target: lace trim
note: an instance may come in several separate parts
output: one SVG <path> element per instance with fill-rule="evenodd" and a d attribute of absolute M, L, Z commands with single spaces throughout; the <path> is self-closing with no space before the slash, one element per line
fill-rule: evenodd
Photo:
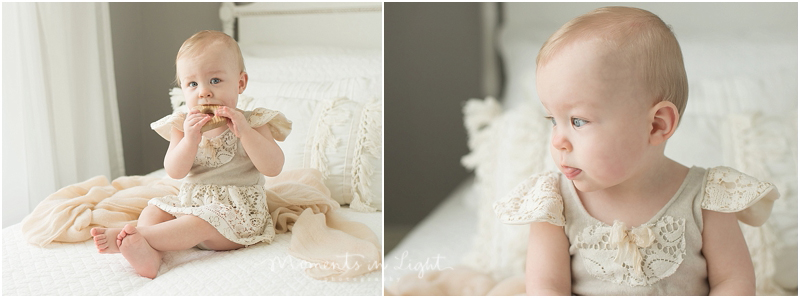
<path fill-rule="evenodd" d="M 624 230 L 624 223 L 616 222 L 612 227 L 603 223 L 587 226 L 576 238 L 576 246 L 580 252 L 585 267 L 590 274 L 601 280 L 632 286 L 644 286 L 651 285 L 675 273 L 682 262 L 686 253 L 685 232 L 685 219 L 675 219 L 670 216 L 664 216 L 653 224 L 646 224 L 630 230 Z"/>
<path fill-rule="evenodd" d="M 373 166 L 370 158 L 381 158 L 381 153 L 380 149 L 381 143 L 381 117 L 382 113 L 381 104 L 375 97 L 373 100 L 365 105 L 358 128 L 358 135 L 355 146 L 352 174 L 352 182 L 353 198 L 350 203 L 350 207 L 355 210 L 363 212 L 375 212 L 377 209 L 371 206 L 374 196 L 370 187 L 373 174 Z"/>
<path fill-rule="evenodd" d="M 331 127 L 337 125 L 341 125 L 347 122 L 351 117 L 350 112 L 342 108 L 343 104 L 349 100 L 345 98 L 335 98 L 323 102 L 319 117 L 316 124 L 315 133 L 309 135 L 311 147 L 310 166 L 318 170 L 322 173 L 323 180 L 327 179 L 329 174 L 327 152 L 335 152 L 340 139 L 333 134 Z"/>
<path fill-rule="evenodd" d="M 210 139 L 202 137 L 194 163 L 200 165 L 208 167 L 218 167 L 231 161 L 238 147 L 238 139 L 232 131 L 227 130 L 218 136 Z"/>
<path fill-rule="evenodd" d="M 248 186 L 238 186 L 182 183 L 178 196 L 169 196 L 150 200 L 152 204 L 169 213 L 175 215 L 187 214 L 196 216 L 205 220 L 213 226 L 224 236 L 231 241 L 244 245 L 251 245 L 262 241 L 271 242 L 275 234 L 273 223 L 269 212 L 264 188 L 260 185 Z"/>
<path fill-rule="evenodd" d="M 509 195 L 494 204 L 494 211 L 502 222 L 512 224 L 524 224 L 534 222 L 547 222 L 559 226 L 563 226 L 566 224 L 564 214 L 563 201 L 558 188 L 558 174 L 553 172 L 533 175 L 513 189 Z"/>
<path fill-rule="evenodd" d="M 270 125 L 270 130 L 274 139 L 278 141 L 284 141 L 291 131 L 292 127 L 292 122 L 286 118 L 283 114 L 277 111 L 264 108 L 257 108 L 254 110 L 246 113 L 248 124 L 252 127 L 260 127 L 266 124 Z"/>
<path fill-rule="evenodd" d="M 761 181 L 728 167 L 716 167 L 708 170 L 704 197 L 701 206 L 704 209 L 725 212 L 735 212 L 743 210 L 751 206 L 774 186 L 770 183 Z"/>
<path fill-rule="evenodd" d="M 151 123 L 151 128 L 159 134 L 163 138 L 168 141 L 172 140 L 171 139 L 171 130 L 173 127 L 179 130 L 179 131 L 183 131 L 183 123 L 187 113 L 176 111 L 171 114 L 164 117 L 156 121 Z"/>

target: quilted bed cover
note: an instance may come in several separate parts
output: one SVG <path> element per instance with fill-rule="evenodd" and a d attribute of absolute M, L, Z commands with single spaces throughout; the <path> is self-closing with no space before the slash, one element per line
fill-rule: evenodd
<path fill-rule="evenodd" d="M 261 243 L 242 249 L 225 252 L 204 251 L 194 248 L 189 250 L 166 253 L 157 278 L 151 279 L 138 276 L 121 254 L 98 254 L 91 240 L 81 243 L 53 243 L 43 248 L 26 243 L 21 231 L 21 223 L 3 229 L 3 272 L 2 295 L 382 295 L 381 269 L 346 281 L 320 281 L 307 276 L 303 271 L 312 264 L 288 255 L 288 251 L 291 238 L 289 234 L 278 234 L 272 244 Z M 348 219 L 364 223 L 372 229 L 378 237 L 382 237 L 382 212 L 362 213 L 343 207 L 338 212 Z"/>
<path fill-rule="evenodd" d="M 385 286 L 388 287 L 406 275 L 415 274 L 422 277 L 435 271 L 445 271 L 459 267 L 468 251 L 473 246 L 474 238 L 477 232 L 477 222 L 476 209 L 479 193 L 475 186 L 474 177 L 470 177 L 464 181 L 399 243 L 395 248 L 384 257 L 384 272 Z"/>

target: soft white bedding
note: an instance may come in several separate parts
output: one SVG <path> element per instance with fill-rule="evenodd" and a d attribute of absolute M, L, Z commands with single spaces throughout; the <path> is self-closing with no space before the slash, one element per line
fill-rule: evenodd
<path fill-rule="evenodd" d="M 400 244 L 384 257 L 384 277 L 388 286 L 396 282 L 402 277 L 410 273 L 423 274 L 436 270 L 447 270 L 461 264 L 465 254 L 472 246 L 477 229 L 477 220 L 475 206 L 478 194 L 473 178 L 468 178 L 459 185 L 454 191 L 405 237 Z"/>
<path fill-rule="evenodd" d="M 158 277 L 152 280 L 138 276 L 121 254 L 98 254 L 91 240 L 81 243 L 54 243 L 43 248 L 29 244 L 25 241 L 20 228 L 22 224 L 16 224 L 2 230 L 3 246 L 3 295 L 326 295 L 381 295 L 381 271 L 372 272 L 349 281 L 333 282 L 314 280 L 302 271 L 311 264 L 288 255 L 291 234 L 278 234 L 271 244 L 260 243 L 243 249 L 225 252 L 204 251 L 194 248 L 189 250 L 166 253 Z M 382 212 L 367 213 L 354 211 L 344 207 L 338 210 L 345 218 L 367 224 L 378 237 L 382 238 Z M 160 175 L 156 172 L 149 175 Z"/>
<path fill-rule="evenodd" d="M 381 275 L 379 270 L 350 281 L 329 282 L 312 279 L 301 271 L 310 264 L 288 255 L 290 235 L 285 234 L 277 235 L 273 243 L 269 245 L 262 243 L 238 250 L 226 252 L 204 251 L 194 248 L 187 251 L 167 252 L 158 277 L 152 280 L 138 276 L 121 254 L 98 254 L 92 240 L 81 243 L 54 243 L 43 248 L 26 243 L 20 229 L 20 223 L 3 229 L 3 295 L 381 295 Z M 382 237 L 382 216 L 380 212 L 364 213 L 342 208 L 341 212 L 346 218 L 368 224 L 378 236 Z"/>

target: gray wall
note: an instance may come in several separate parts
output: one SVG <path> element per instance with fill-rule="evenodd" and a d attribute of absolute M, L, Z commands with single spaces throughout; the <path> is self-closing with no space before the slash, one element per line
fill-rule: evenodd
<path fill-rule="evenodd" d="M 468 152 L 466 132 L 463 126 L 461 108 L 466 99 L 482 96 L 481 41 L 480 3 L 385 3 L 384 21 L 385 129 L 385 221 L 387 228 L 392 225 L 413 225 L 421 220 L 469 174 L 460 164 L 460 158 Z"/>
<path fill-rule="evenodd" d="M 200 30 L 222 30 L 219 14 L 220 3 L 126 3 L 109 3 L 117 95 L 123 142 L 126 175 L 143 175 L 163 167 L 163 158 L 170 144 L 150 129 L 149 124 L 172 112 L 168 94 L 169 89 L 173 87 L 175 68 L 174 60 L 178 50 L 185 39 Z"/>

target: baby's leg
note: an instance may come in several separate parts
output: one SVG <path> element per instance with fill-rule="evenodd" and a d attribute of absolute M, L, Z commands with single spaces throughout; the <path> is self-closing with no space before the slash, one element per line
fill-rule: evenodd
<path fill-rule="evenodd" d="M 175 216 L 172 215 L 153 205 L 149 205 L 145 207 L 138 218 L 137 227 L 150 226 L 164 222 L 170 220 L 175 219 Z M 121 242 L 127 235 L 126 229 L 121 229 L 119 233 L 116 238 L 117 247 L 121 246 Z"/>
<path fill-rule="evenodd" d="M 212 249 L 217 250 L 227 250 L 244 247 L 226 239 L 209 223 L 195 216 L 185 215 L 173 220 L 169 220 L 152 226 L 141 226 L 136 228 L 127 224 L 124 229 L 126 235 L 120 249 L 123 255 L 132 265 L 139 275 L 150 278 L 156 277 L 161 261 L 161 252 L 166 251 L 185 250 L 193 247 L 202 242 Z"/>
<path fill-rule="evenodd" d="M 109 253 L 120 253 L 118 242 L 114 241 L 116 236 L 119 234 L 122 229 L 116 228 L 92 228 L 90 232 L 93 237 L 95 245 L 99 252 L 104 254 Z"/>
<path fill-rule="evenodd" d="M 184 215 L 172 220 L 151 226 L 137 228 L 140 232 L 154 249 L 161 251 L 168 251 L 183 250 L 191 248 L 202 242 L 207 247 L 214 250 L 229 250 L 243 247 L 243 245 L 237 244 L 227 239 L 218 232 L 211 224 L 200 218 L 192 215 Z"/>

